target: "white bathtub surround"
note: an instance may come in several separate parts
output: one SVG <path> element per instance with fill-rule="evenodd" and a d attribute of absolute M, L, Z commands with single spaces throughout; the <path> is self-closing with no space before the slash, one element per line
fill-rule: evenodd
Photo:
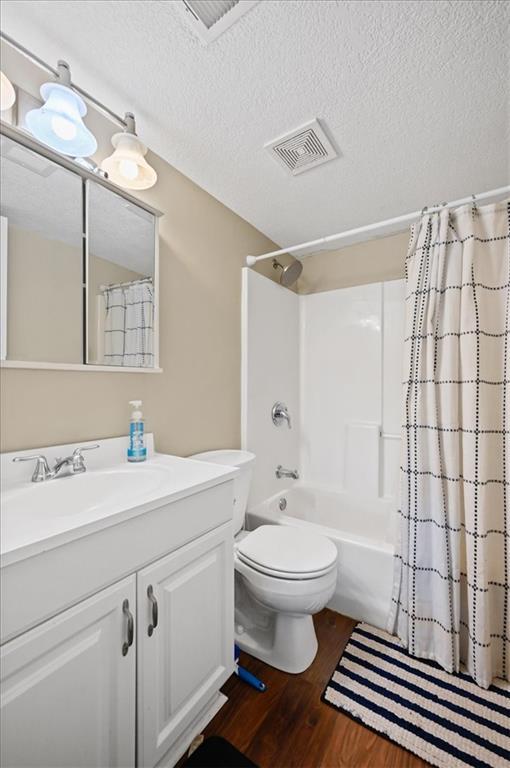
<path fill-rule="evenodd" d="M 508 513 L 510 474 L 509 404 L 510 352 L 509 342 L 510 266 L 508 254 L 510 202 L 476 208 L 468 205 L 454 212 L 443 211 L 424 216 L 414 230 L 407 262 L 407 299 L 404 401 L 404 452 L 401 482 L 401 535 L 390 629 L 395 630 L 413 655 L 436 660 L 448 671 L 457 671 L 462 661 L 479 686 L 488 687 L 495 676 L 510 679 Z"/>
<path fill-rule="evenodd" d="M 347 490 L 376 498 L 383 496 L 395 496 L 398 476 L 398 451 L 391 436 L 400 434 L 400 412 L 404 295 L 404 281 L 391 281 L 300 296 L 301 420 L 301 470 L 306 483 L 339 491 Z"/>
<path fill-rule="evenodd" d="M 274 471 L 278 464 L 299 468 L 301 479 L 313 485 L 343 491 L 346 487 L 371 488 L 373 496 L 396 496 L 398 474 L 404 295 L 404 281 L 380 283 L 299 296 L 249 269 L 243 269 L 242 446 L 258 455 L 249 506 L 259 504 L 290 484 L 275 480 Z M 269 415 L 275 400 L 285 401 L 292 416 L 292 429 L 274 427 Z"/>
<path fill-rule="evenodd" d="M 379 468 L 372 453 L 372 463 L 358 459 L 372 449 L 370 432 L 363 430 L 362 424 L 379 430 L 381 426 L 382 324 L 382 284 L 372 284 L 364 286 L 301 296 L 301 406 L 302 424 L 301 457 L 303 477 L 306 482 L 339 490 L 344 488 L 346 480 L 358 485 L 352 474 L 359 471 L 359 484 L 367 482 L 378 486 Z M 360 425 L 361 430 L 355 429 L 348 435 L 348 425 Z M 350 460 L 355 452 L 358 460 L 356 468 Z M 351 450 L 347 444 L 349 437 L 354 441 Z"/>
<path fill-rule="evenodd" d="M 376 502 L 333 491 L 326 491 L 299 483 L 287 491 L 280 493 L 251 509 L 247 517 L 248 526 L 252 531 L 262 525 L 280 525 L 300 528 L 308 534 L 327 536 L 337 549 L 337 582 L 328 604 L 333 610 L 367 621 L 379 627 L 385 627 L 391 595 L 393 575 L 395 517 L 392 500 L 382 499 Z M 280 502 L 283 497 L 286 502 L 285 510 L 280 510 Z"/>
<path fill-rule="evenodd" d="M 299 296 L 246 269 L 243 276 L 243 447 L 257 453 L 253 492 L 250 498 L 250 527 L 269 522 L 311 527 L 332 538 L 339 552 L 338 584 L 329 606 L 354 617 L 385 627 L 390 605 L 394 521 L 400 452 L 402 353 L 404 307 L 404 281 L 393 281 Z M 277 399 L 293 405 L 297 397 L 300 415 L 293 430 L 275 428 L 268 417 L 268 404 Z M 300 482 L 274 481 L 274 467 L 278 464 L 299 468 Z M 282 496 L 288 500 L 287 512 L 282 513 L 277 504 Z"/>
<path fill-rule="evenodd" d="M 246 268 L 243 271 L 241 410 L 242 447 L 257 456 L 250 496 L 250 504 L 258 503 L 282 488 L 289 487 L 293 481 L 276 479 L 275 472 L 278 465 L 293 469 L 299 466 L 300 437 L 299 356 L 299 298 L 297 294 Z M 292 429 L 283 424 L 278 427 L 273 424 L 270 412 L 277 401 L 285 402 L 291 419 Z"/>

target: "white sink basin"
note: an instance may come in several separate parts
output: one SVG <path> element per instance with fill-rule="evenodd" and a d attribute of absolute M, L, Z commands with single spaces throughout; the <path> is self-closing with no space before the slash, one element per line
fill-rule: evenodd
<path fill-rule="evenodd" d="M 61 477 L 35 484 L 31 483 L 5 491 L 2 502 L 4 516 L 14 517 L 18 520 L 22 517 L 39 519 L 44 516 L 54 518 L 80 515 L 85 512 L 89 513 L 136 498 L 150 495 L 159 488 L 163 488 L 168 481 L 168 472 L 164 467 L 136 465 L 132 468 L 127 467 L 98 470 L 74 476 L 70 475 Z"/>
<path fill-rule="evenodd" d="M 162 454 L 154 454 L 145 462 L 137 464 L 120 463 L 112 466 L 92 468 L 82 474 L 59 477 L 38 483 L 30 482 L 31 465 L 26 465 L 23 482 L 9 482 L 2 492 L 1 515 L 1 562 L 2 566 L 99 529 L 144 512 L 229 479 L 238 473 L 235 469 Z M 8 468 L 9 455 L 3 466 Z"/>

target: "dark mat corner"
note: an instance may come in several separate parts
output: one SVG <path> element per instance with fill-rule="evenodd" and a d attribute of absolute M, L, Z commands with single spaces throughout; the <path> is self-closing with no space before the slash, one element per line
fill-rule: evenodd
<path fill-rule="evenodd" d="M 184 764 L 183 768 L 259 768 L 250 760 L 225 739 L 217 736 L 213 736 L 206 739 L 192 754 Z"/>

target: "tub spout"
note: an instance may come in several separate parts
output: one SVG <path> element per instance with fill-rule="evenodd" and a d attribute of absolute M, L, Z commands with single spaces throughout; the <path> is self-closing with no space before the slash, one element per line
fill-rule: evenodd
<path fill-rule="evenodd" d="M 299 473 L 297 469 L 292 470 L 284 468 L 281 464 L 276 469 L 275 474 L 278 479 L 287 478 L 295 479 L 295 480 L 299 479 Z"/>

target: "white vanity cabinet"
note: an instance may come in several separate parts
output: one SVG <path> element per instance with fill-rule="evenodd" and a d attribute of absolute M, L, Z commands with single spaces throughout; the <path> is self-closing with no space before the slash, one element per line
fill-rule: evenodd
<path fill-rule="evenodd" d="M 138 766 L 155 766 L 232 673 L 233 664 L 233 643 L 232 630 L 234 622 L 233 593 L 232 533 L 230 524 L 208 534 L 142 570 L 137 574 L 138 608 L 137 636 L 138 642 Z"/>
<path fill-rule="evenodd" d="M 128 638 L 128 610 L 134 612 L 136 600 L 136 579 L 133 575 L 110 587 L 4 645 L 1 651 L 2 698 L 1 717 L 1 768 L 25 768 L 29 766 L 50 766 L 54 768 L 68 768 L 72 766 L 132 766 L 135 746 L 136 676 L 135 646 L 127 647 L 124 655 L 121 649 Z"/>
<path fill-rule="evenodd" d="M 165 557 L 5 644 L 1 650 L 2 701 L 1 706 L 2 768 L 91 768 L 113 768 L 138 765 L 152 768 L 164 758 L 163 765 L 171 765 L 181 756 L 179 739 L 199 718 L 233 670 L 233 556 L 232 527 L 230 522 L 202 536 Z M 138 745 L 138 760 L 135 755 L 135 732 Z"/>
<path fill-rule="evenodd" d="M 234 670 L 233 542 L 232 523 L 236 469 L 153 453 L 151 439 L 148 435 L 149 459 L 141 466 L 125 467 L 126 438 L 101 441 L 102 461 L 82 475 L 35 484 L 11 474 L 11 485 L 3 489 L 0 519 L 2 527 L 0 566 L 1 768 L 171 768 L 226 699 L 218 690 Z M 23 471 L 23 463 L 12 462 L 13 454 L 0 456 L 2 475 Z M 63 457 L 72 451 L 72 445 L 47 448 Z"/>
<path fill-rule="evenodd" d="M 154 453 L 149 435 L 149 457 L 143 466 L 125 467 L 126 437 L 101 441 L 102 460 L 82 475 L 32 484 L 23 474 L 24 464 L 11 461 L 17 454 L 3 454 L 0 458 L 2 480 L 11 482 L 2 488 L 0 555 L 0 650 L 1 768 L 171 768 L 226 700 L 219 689 L 234 670 L 234 561 L 232 525 L 235 469 Z M 73 446 L 55 446 L 46 450 L 65 457 Z"/>

